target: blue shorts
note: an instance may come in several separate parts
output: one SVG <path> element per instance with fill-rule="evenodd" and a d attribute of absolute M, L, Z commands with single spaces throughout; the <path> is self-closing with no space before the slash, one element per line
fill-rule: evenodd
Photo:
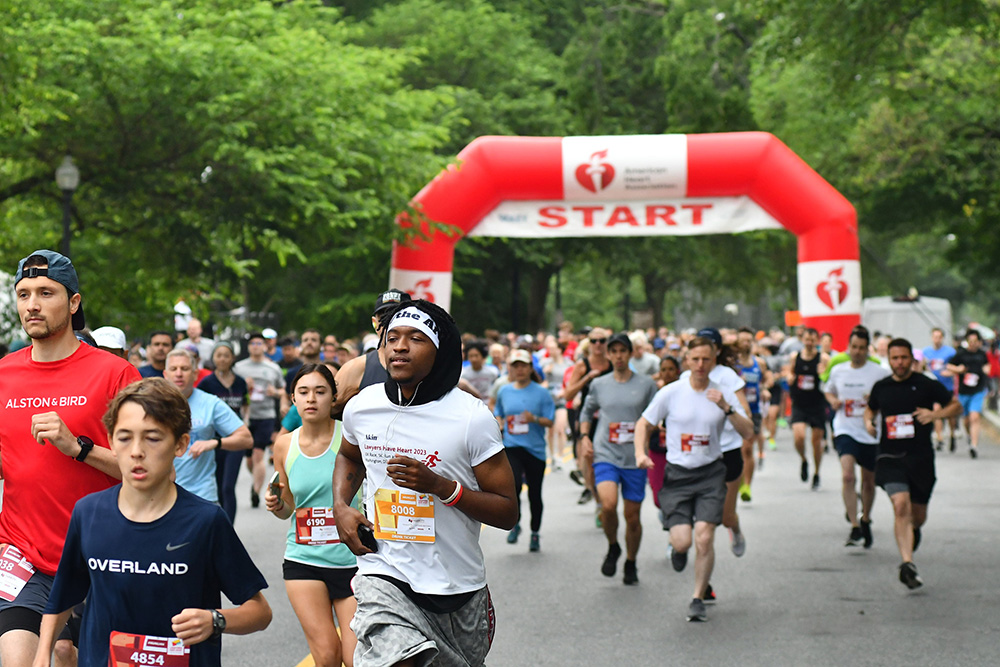
<path fill-rule="evenodd" d="M 276 419 L 272 418 L 268 419 L 249 419 L 249 427 L 253 440 L 253 448 L 260 449 L 264 449 L 271 444 L 271 437 L 275 429 Z M 250 452 L 247 451 L 248 457 Z"/>
<path fill-rule="evenodd" d="M 14 601 L 6 601 L 0 597 L 0 612 L 13 607 L 21 607 L 43 614 L 55 578 L 40 571 L 36 570 L 31 576 Z"/>
<path fill-rule="evenodd" d="M 868 471 L 874 471 L 876 462 L 877 448 L 877 444 L 868 444 L 860 443 L 848 435 L 839 435 L 834 437 L 834 447 L 840 456 L 844 456 L 848 455 L 853 456 L 858 464 Z"/>
<path fill-rule="evenodd" d="M 613 482 L 621 487 L 622 497 L 626 500 L 638 503 L 643 501 L 645 494 L 645 488 L 648 481 L 648 472 L 643 469 L 625 469 L 606 462 L 594 462 L 593 467 L 596 485 L 602 482 Z"/>
<path fill-rule="evenodd" d="M 964 416 L 973 412 L 982 413 L 984 400 L 989 390 L 983 390 L 974 394 L 958 394 L 959 401 L 962 406 Z"/>

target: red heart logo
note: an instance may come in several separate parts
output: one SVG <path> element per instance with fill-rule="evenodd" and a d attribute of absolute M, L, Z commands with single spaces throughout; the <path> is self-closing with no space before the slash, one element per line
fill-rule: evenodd
<path fill-rule="evenodd" d="M 830 272 L 826 280 L 819 283 L 816 287 L 816 292 L 820 300 L 830 309 L 834 310 L 845 301 L 848 294 L 848 284 L 841 279 L 844 269 L 845 268 L 841 267 Z"/>
<path fill-rule="evenodd" d="M 592 153 L 590 162 L 580 164 L 575 171 L 575 178 L 582 187 L 596 194 L 600 190 L 606 189 L 614 179 L 615 169 L 611 164 L 599 161 L 607 156 L 608 150 Z"/>

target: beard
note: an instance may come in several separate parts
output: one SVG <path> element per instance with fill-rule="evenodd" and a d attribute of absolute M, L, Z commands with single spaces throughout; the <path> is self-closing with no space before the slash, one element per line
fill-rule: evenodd
<path fill-rule="evenodd" d="M 67 313 L 66 317 L 60 321 L 52 322 L 47 318 L 41 323 L 36 322 L 31 324 L 32 330 L 29 331 L 27 327 L 22 326 L 30 338 L 34 340 L 43 340 L 60 334 L 70 326 L 71 319 L 71 315 Z"/>

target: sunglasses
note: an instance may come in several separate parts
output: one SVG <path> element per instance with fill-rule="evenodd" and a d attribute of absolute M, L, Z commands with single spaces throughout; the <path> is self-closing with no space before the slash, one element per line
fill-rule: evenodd
<path fill-rule="evenodd" d="M 608 338 L 590 338 L 589 341 L 593 344 L 603 344 L 607 343 Z"/>

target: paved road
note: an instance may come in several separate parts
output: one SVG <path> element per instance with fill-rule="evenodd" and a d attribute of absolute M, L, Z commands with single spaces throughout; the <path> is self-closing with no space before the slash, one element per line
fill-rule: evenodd
<path fill-rule="evenodd" d="M 498 611 L 498 629 L 489 665 L 660 665 L 664 664 L 817 665 L 997 665 L 998 657 L 1000 578 L 997 573 L 1000 449 L 992 438 L 983 443 L 980 458 L 973 462 L 964 451 L 938 456 L 938 480 L 917 561 L 926 586 L 911 593 L 896 579 L 899 560 L 893 537 L 891 505 L 880 490 L 873 515 L 875 543 L 870 551 L 842 546 L 850 529 L 843 516 L 837 460 L 828 454 L 822 469 L 823 489 L 814 493 L 798 479 L 798 461 L 786 429 L 755 481 L 753 502 L 739 507 L 749 548 L 741 560 L 730 554 L 726 531 L 717 531 L 717 562 L 713 582 L 719 598 L 704 625 L 683 620 L 693 585 L 693 567 L 676 574 L 665 557 L 667 535 L 660 530 L 651 501 L 644 504 L 643 522 L 647 532 L 638 560 L 640 585 L 629 587 L 598 572 L 607 544 L 594 525 L 593 509 L 575 504 L 580 489 L 561 472 L 547 476 L 544 491 L 546 505 L 541 553 L 529 554 L 525 537 L 515 546 L 507 545 L 504 532 L 487 527 L 482 536 L 490 585 Z M 237 529 L 272 586 L 266 593 L 276 615 L 270 629 L 254 636 L 225 638 L 224 663 L 228 665 L 296 666 L 308 655 L 306 644 L 286 598 L 279 573 L 285 524 L 248 507 L 248 476 L 243 473 L 240 483 Z"/>

